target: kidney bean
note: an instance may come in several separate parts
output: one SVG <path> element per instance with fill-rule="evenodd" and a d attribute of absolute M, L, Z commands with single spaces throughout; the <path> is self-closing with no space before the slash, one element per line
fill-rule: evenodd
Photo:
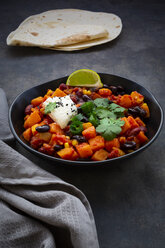
<path fill-rule="evenodd" d="M 87 95 L 83 95 L 82 98 L 85 102 L 90 101 L 92 99 Z"/>
<path fill-rule="evenodd" d="M 36 127 L 36 131 L 38 132 L 42 132 L 40 133 L 45 132 L 49 131 L 50 127 L 49 125 L 44 125 Z"/>
<path fill-rule="evenodd" d="M 63 83 L 61 83 L 59 87 L 61 91 L 62 89 L 62 91 L 66 89 L 67 89 L 67 85 Z"/>
<path fill-rule="evenodd" d="M 25 115 L 30 115 L 31 114 L 31 110 L 34 106 L 31 104 L 29 105 L 25 108 Z"/>
<path fill-rule="evenodd" d="M 54 148 L 55 151 L 58 151 L 64 148 L 64 146 L 62 145 L 55 145 Z"/>
<path fill-rule="evenodd" d="M 147 130 L 147 128 L 143 126 L 139 126 L 141 127 L 137 127 L 133 129 L 128 131 L 126 135 L 127 136 L 134 136 L 139 135 L 137 134 L 141 131 L 146 132 Z"/>
<path fill-rule="evenodd" d="M 109 87 L 113 94 L 116 95 L 117 93 L 117 87 L 115 86 L 111 86 Z"/>
<path fill-rule="evenodd" d="M 76 93 L 76 94 L 80 99 L 82 97 L 83 93 L 83 92 L 78 90 Z"/>
<path fill-rule="evenodd" d="M 71 95 L 70 97 L 72 101 L 76 104 L 77 104 L 78 100 L 77 96 L 75 95 Z"/>
<path fill-rule="evenodd" d="M 99 89 L 95 87 L 91 87 L 89 90 L 92 92 L 97 92 L 98 90 Z"/>
<path fill-rule="evenodd" d="M 146 115 L 146 111 L 138 106 L 133 107 L 128 109 L 128 114 L 130 114 L 134 116 L 135 117 L 140 116 L 141 117 L 145 117 Z"/>
<path fill-rule="evenodd" d="M 106 84 L 103 84 L 103 88 L 108 88 L 110 87 Z"/>
<path fill-rule="evenodd" d="M 125 89 L 121 86 L 117 86 L 117 91 L 119 92 L 123 92 L 124 90 Z"/>
<path fill-rule="evenodd" d="M 126 141 L 125 143 L 121 145 L 121 148 L 124 150 L 135 149 L 136 147 L 136 142 L 132 141 Z"/>
<path fill-rule="evenodd" d="M 73 138 L 71 139 L 75 139 L 80 142 L 86 142 L 86 140 L 84 136 L 76 135 L 75 135 L 71 137 Z"/>

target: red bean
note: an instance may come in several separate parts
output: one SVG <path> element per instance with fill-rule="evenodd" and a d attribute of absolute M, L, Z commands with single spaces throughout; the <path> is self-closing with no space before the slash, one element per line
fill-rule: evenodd
<path fill-rule="evenodd" d="M 59 87 L 61 91 L 62 89 L 62 91 L 66 89 L 67 89 L 67 85 L 63 83 L 61 83 Z"/>
<path fill-rule="evenodd" d="M 34 106 L 31 104 L 29 105 L 25 108 L 25 115 L 30 115 L 31 114 L 31 110 Z"/>

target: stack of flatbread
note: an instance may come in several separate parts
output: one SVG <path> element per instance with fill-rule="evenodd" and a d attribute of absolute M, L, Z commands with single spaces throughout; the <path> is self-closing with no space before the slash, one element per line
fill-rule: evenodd
<path fill-rule="evenodd" d="M 16 46 L 34 46 L 48 49 L 68 51 L 78 50 L 87 48 L 93 46 L 102 44 L 110 41 L 116 38 L 120 33 L 122 29 L 122 24 L 121 19 L 117 16 L 113 14 L 100 12 L 94 12 L 82 10 L 74 9 L 59 9 L 57 10 L 52 10 L 35 15 L 29 17 L 23 21 L 15 31 L 11 32 L 7 38 L 7 45 Z"/>

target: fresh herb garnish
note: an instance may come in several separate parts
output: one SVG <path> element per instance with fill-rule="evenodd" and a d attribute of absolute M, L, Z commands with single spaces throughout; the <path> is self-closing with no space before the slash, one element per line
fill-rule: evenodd
<path fill-rule="evenodd" d="M 44 111 L 45 114 L 52 113 L 50 112 L 54 110 L 56 106 L 56 102 L 51 102 L 47 104 Z"/>
<path fill-rule="evenodd" d="M 113 139 L 120 133 L 122 129 L 121 128 L 124 124 L 125 122 L 120 119 L 115 119 L 117 120 L 110 118 L 107 118 L 100 120 L 100 124 L 96 127 L 96 132 L 100 133 L 105 140 L 111 140 Z"/>
<path fill-rule="evenodd" d="M 81 114 L 79 114 L 75 116 L 71 119 L 71 123 L 72 122 L 70 126 L 70 130 L 72 134 L 80 134 L 83 130 L 83 124 L 82 126 L 83 122 L 80 121 L 83 119 L 83 115 Z"/>
<path fill-rule="evenodd" d="M 90 115 L 93 111 L 95 106 L 93 102 L 91 101 L 87 102 L 85 102 L 85 103 L 81 105 L 82 112 L 87 116 L 89 117 Z"/>
<path fill-rule="evenodd" d="M 115 138 L 121 131 L 121 127 L 123 126 L 125 122 L 119 118 L 124 116 L 124 112 L 126 109 L 114 103 L 110 103 L 109 99 L 105 98 L 98 98 L 93 101 L 86 102 L 81 105 L 82 112 L 83 114 L 84 115 L 80 114 L 71 119 L 72 122 L 70 126 L 70 131 L 74 134 L 79 134 L 82 132 L 83 128 L 81 120 L 83 119 L 83 115 L 87 116 L 89 121 L 90 122 L 96 127 L 96 131 L 102 135 L 105 139 L 106 140 L 111 140 Z"/>
<path fill-rule="evenodd" d="M 94 100 L 94 105 L 95 103 L 96 107 L 108 107 L 109 105 L 109 100 L 106 98 L 98 98 Z"/>

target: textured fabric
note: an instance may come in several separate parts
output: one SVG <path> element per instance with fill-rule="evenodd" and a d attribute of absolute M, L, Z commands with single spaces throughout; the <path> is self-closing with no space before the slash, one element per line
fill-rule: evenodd
<path fill-rule="evenodd" d="M 95 225 L 93 214 L 90 206 L 84 194 L 75 187 L 63 181 L 57 177 L 45 171 L 17 152 L 1 140 L 0 143 L 0 210 L 1 214 L 0 223 L 0 248 L 17 247 L 23 248 L 26 247 L 34 248 L 38 247 L 49 248 L 72 248 L 97 248 L 99 247 Z M 6 107 L 4 108 L 5 112 L 3 114 L 1 105 L 1 111 L 0 118 L 5 115 L 6 111 Z M 6 133 L 9 139 L 11 135 L 7 129 Z M 7 127 L 5 123 L 0 133 Z M 4 94 L 2 90 L 0 92 L 0 100 L 3 93 Z M 6 140 L 3 134 L 1 137 Z M 1 100 L 1 104 L 5 103 Z M 1 118 L 1 123 L 3 123 Z"/>

